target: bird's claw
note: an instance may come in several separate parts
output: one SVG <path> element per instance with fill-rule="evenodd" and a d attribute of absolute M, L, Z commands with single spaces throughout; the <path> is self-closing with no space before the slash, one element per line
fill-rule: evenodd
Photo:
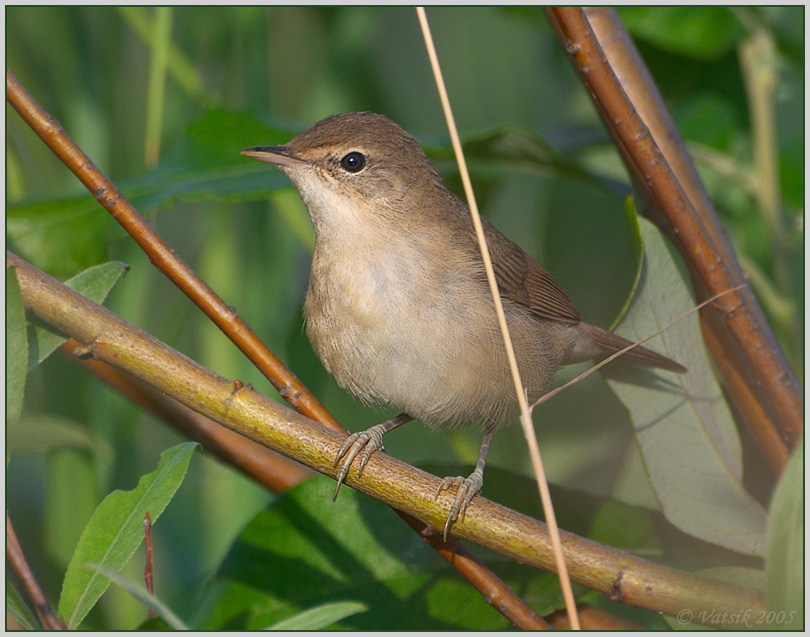
<path fill-rule="evenodd" d="M 466 513 L 467 507 L 472 500 L 481 490 L 483 486 L 483 477 L 478 471 L 474 471 L 469 477 L 465 478 L 458 476 L 444 478 L 437 489 L 436 494 L 437 499 L 440 493 L 453 487 L 457 487 L 457 491 L 455 499 L 449 511 L 443 531 L 443 538 L 446 542 L 450 528 L 457 519 L 463 521 Z"/>
<path fill-rule="evenodd" d="M 377 425 L 366 430 L 349 435 L 344 441 L 335 458 L 333 466 L 337 467 L 340 464 L 337 476 L 337 482 L 333 497 L 333 502 L 337 497 L 341 486 L 346 477 L 351 466 L 358 454 L 363 451 L 358 467 L 357 477 L 362 477 L 362 473 L 372 454 L 376 451 L 383 448 L 383 436 L 386 431 Z"/>

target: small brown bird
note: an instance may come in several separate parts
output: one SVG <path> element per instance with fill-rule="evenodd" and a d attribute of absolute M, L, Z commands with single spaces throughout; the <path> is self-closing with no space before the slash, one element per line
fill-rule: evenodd
<path fill-rule="evenodd" d="M 438 431 L 471 424 L 484 428 L 483 440 L 476 468 L 469 477 L 445 478 L 439 490 L 457 486 L 457 496 L 447 518 L 444 534 L 483 486 L 483 471 L 493 432 L 516 415 L 519 406 L 468 206 L 447 189 L 416 140 L 384 115 L 362 112 L 336 115 L 322 120 L 283 146 L 248 148 L 243 155 L 278 165 L 294 183 L 309 211 L 316 237 L 304 310 L 307 334 L 318 356 L 339 385 L 366 403 L 388 404 L 404 412 L 395 418 L 348 437 L 334 462 L 340 465 L 336 494 L 354 459 L 361 453 L 358 476 L 374 451 L 382 448 L 382 435 L 414 418 Z M 484 219 L 484 228 L 521 376 L 531 402 L 542 396 L 559 366 L 607 356 L 631 344 L 628 340 L 584 322 L 563 290 L 546 270 Z M 636 347 L 624 356 L 630 362 L 680 373 L 686 368 L 648 348 Z"/>

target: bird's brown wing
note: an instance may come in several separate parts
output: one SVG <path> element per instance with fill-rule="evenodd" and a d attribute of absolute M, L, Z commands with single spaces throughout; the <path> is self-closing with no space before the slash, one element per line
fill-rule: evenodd
<path fill-rule="evenodd" d="M 564 291 L 547 270 L 528 255 L 516 244 L 507 238 L 489 222 L 482 218 L 485 234 L 489 248 L 497 281 L 503 299 L 529 308 L 532 314 L 538 318 L 574 323 L 582 321 L 579 314 Z"/>

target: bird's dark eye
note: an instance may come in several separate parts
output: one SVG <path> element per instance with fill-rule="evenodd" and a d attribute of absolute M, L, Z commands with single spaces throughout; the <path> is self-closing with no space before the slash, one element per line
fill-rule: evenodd
<path fill-rule="evenodd" d="M 352 173 L 356 173 L 362 170 L 366 164 L 366 158 L 363 153 L 356 151 L 352 151 L 343 157 L 340 162 L 341 167 L 348 172 Z"/>

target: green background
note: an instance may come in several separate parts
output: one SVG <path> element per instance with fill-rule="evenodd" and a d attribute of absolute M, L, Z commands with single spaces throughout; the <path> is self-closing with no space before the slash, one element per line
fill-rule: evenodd
<path fill-rule="evenodd" d="M 245 146 L 281 143 L 321 118 L 340 111 L 371 110 L 389 115 L 432 151 L 450 186 L 459 192 L 444 121 L 414 10 L 407 8 L 196 7 L 172 9 L 170 64 L 164 103 L 150 106 L 151 54 L 136 25 L 154 20 L 152 8 L 6 7 L 7 67 L 109 177 L 121 186 L 166 241 L 229 302 L 349 430 L 362 429 L 390 415 L 363 407 L 341 391 L 320 367 L 302 333 L 300 306 L 307 279 L 310 232 L 303 205 L 274 168 L 252 166 L 237 155 Z M 480 209 L 505 233 L 545 264 L 567 291 L 586 320 L 609 327 L 626 301 L 637 263 L 623 209 L 630 190 L 626 174 L 560 44 L 539 8 L 428 8 L 428 14 L 461 136 L 475 144 L 471 162 Z M 620 9 L 689 147 L 725 226 L 790 362 L 801 372 L 803 347 L 804 57 L 803 8 L 636 8 Z M 28 377 L 24 415 L 41 444 L 37 451 L 9 445 L 6 501 L 22 543 L 51 600 L 58 597 L 62 576 L 81 532 L 102 496 L 115 488 L 130 488 L 179 437 L 85 375 L 61 356 L 53 356 Z M 22 257 L 64 279 L 92 264 L 113 258 L 131 265 L 106 302 L 108 308 L 225 377 L 238 378 L 275 397 L 275 392 L 244 358 L 148 261 L 85 195 L 83 188 L 7 106 L 7 242 Z M 272 499 L 266 492 L 204 455 L 196 456 L 184 485 L 161 519 L 155 552 L 159 592 L 186 618 L 199 610 L 201 592 L 243 526 Z M 632 506 L 649 504 L 649 492 L 620 484 L 618 465 L 632 444 L 632 432 L 594 425 L 587 416 L 595 403 L 606 422 L 620 406 L 599 381 L 568 390 L 537 413 L 535 420 L 550 479 L 557 489 L 576 490 L 585 514 L 570 511 L 562 526 L 576 528 L 578 514 L 591 518 L 608 497 Z M 446 476 L 466 469 L 474 460 L 480 438 L 472 431 L 442 437 L 414 424 L 387 438 L 387 452 Z M 752 81 L 774 82 L 772 117 L 781 249 L 755 195 L 765 179 L 754 159 L 749 91 Z M 497 469 L 527 474 L 528 462 L 520 431 L 515 427 L 496 436 L 484 494 L 496 500 L 515 487 Z M 143 608 L 114 587 L 87 620 L 89 628 L 130 628 L 143 619 Z M 755 81 L 745 77 L 739 51 L 751 40 L 753 24 L 772 46 L 773 58 L 763 58 Z M 531 160 L 510 161 L 489 141 L 513 130 L 537 144 Z M 51 437 L 44 418 L 59 417 L 90 436 L 70 449 Z M 702 549 L 679 537 L 665 558 L 680 566 L 701 564 Z M 747 474 L 766 505 L 770 482 L 759 484 L 761 460 L 745 439 Z M 155 169 L 145 161 L 145 139 L 153 126 L 159 126 L 161 161 Z M 140 561 L 129 570 L 137 578 Z"/>

